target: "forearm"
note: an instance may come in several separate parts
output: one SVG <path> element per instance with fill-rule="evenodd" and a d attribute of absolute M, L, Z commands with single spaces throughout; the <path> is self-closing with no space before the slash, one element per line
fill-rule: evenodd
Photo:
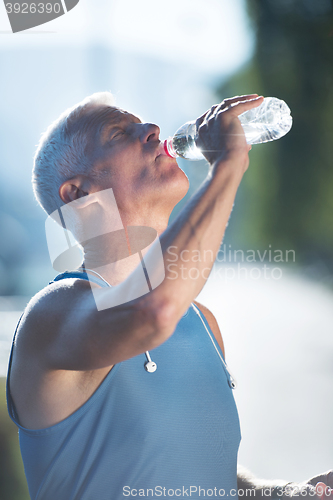
<path fill-rule="evenodd" d="M 215 106 L 196 121 L 197 133 L 196 143 L 202 150 L 207 160 L 212 166 L 211 173 L 196 194 L 174 222 L 162 235 L 160 239 L 163 251 L 166 274 L 164 281 L 148 299 L 152 300 L 157 299 L 156 304 L 159 304 L 159 298 L 166 304 L 171 316 L 177 321 L 202 289 L 208 277 L 216 258 L 233 205 L 237 190 L 249 162 L 248 155 L 249 150 L 238 115 L 260 104 L 262 97 L 243 96 L 224 101 L 219 105 Z"/>
<path fill-rule="evenodd" d="M 302 483 L 288 482 L 287 480 L 279 479 L 270 480 L 257 478 L 246 469 L 239 465 L 237 472 L 237 484 L 239 495 L 239 497 L 249 498 L 270 499 L 274 500 L 281 499 L 287 500 L 293 497 L 306 500 L 313 499 L 318 500 L 316 493 L 315 486 L 310 484 L 306 481 Z"/>
<path fill-rule="evenodd" d="M 230 215 L 238 186 L 242 177 L 241 165 L 237 157 L 234 161 L 219 162 L 214 170 L 174 222 L 160 237 L 164 263 L 160 261 L 160 257 L 150 250 L 144 258 L 145 265 L 149 268 L 149 278 L 153 282 L 152 276 L 161 276 L 161 266 L 165 268 L 165 279 L 148 294 L 137 293 L 138 299 L 131 300 L 137 290 L 144 292 L 141 266 L 137 267 L 125 280 L 116 287 L 106 288 L 94 287 L 94 299 L 88 294 L 83 308 L 85 312 L 80 329 L 82 338 L 82 330 L 86 332 L 86 345 L 90 345 L 87 366 L 101 367 L 118 362 L 156 347 L 169 338 L 181 317 L 201 290 L 208 277 L 221 243 L 226 225 Z M 182 257 L 184 251 L 187 257 L 195 253 L 200 257 L 185 263 Z M 184 271 L 192 275 L 196 271 L 196 279 L 189 279 L 184 275 Z M 70 314 L 65 330 L 69 329 L 74 319 Z M 169 247 L 172 247 L 173 255 L 170 263 Z M 112 324 L 112 335 L 110 335 L 110 324 Z"/>
<path fill-rule="evenodd" d="M 284 488 L 288 483 L 288 481 L 279 479 L 275 480 L 270 480 L 260 479 L 256 477 L 246 469 L 238 464 L 237 473 L 237 487 L 240 492 L 239 496 L 261 498 L 267 497 L 268 499 L 273 497 L 273 490 L 277 487 Z"/>
<path fill-rule="evenodd" d="M 219 163 L 200 188 L 184 208 L 177 218 L 160 237 L 164 260 L 165 272 L 165 279 L 155 292 L 156 300 L 170 298 L 175 304 L 177 317 L 181 317 L 199 293 L 207 280 L 214 263 L 224 235 L 225 229 L 231 213 L 237 190 L 243 174 L 242 157 Z M 150 300 L 154 300 L 154 296 L 150 293 Z"/>

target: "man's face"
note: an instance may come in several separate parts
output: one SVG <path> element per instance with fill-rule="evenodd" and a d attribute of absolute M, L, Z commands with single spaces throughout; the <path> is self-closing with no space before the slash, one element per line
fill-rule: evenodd
<path fill-rule="evenodd" d="M 109 107 L 102 114 L 102 126 L 92 139 L 91 153 L 94 166 L 94 171 L 97 175 L 98 183 L 97 190 L 112 188 L 119 208 L 122 212 L 160 210 L 171 212 L 172 208 L 185 196 L 189 186 L 188 179 L 175 160 L 163 154 L 159 137 L 160 130 L 158 126 L 150 123 L 142 123 L 139 118 L 123 110 Z"/>

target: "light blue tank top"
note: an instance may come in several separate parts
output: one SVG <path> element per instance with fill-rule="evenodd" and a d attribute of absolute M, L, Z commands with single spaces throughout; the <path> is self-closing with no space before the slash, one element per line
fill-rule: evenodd
<path fill-rule="evenodd" d="M 142 354 L 115 365 L 88 401 L 63 421 L 46 429 L 30 430 L 20 426 L 9 390 L 9 380 L 12 351 L 10 357 L 7 381 L 7 402 L 9 415 L 19 428 L 19 441 L 30 494 L 33 500 L 122 500 L 128 497 L 208 499 L 231 497 L 237 500 L 237 454 L 241 436 L 238 415 L 232 391 L 228 384 L 229 376 L 218 354 L 223 356 L 219 345 L 215 342 L 216 349 L 206 329 L 212 334 L 203 314 L 192 304 L 179 322 L 173 335 L 164 343 L 150 352 L 151 358 L 158 366 L 154 373 L 147 372 L 144 367 L 146 356 Z M 87 274 L 65 273 L 56 278 L 78 277 L 88 279 Z"/>

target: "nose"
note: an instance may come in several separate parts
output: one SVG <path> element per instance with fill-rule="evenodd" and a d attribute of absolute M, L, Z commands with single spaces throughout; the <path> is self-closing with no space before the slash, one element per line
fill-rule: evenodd
<path fill-rule="evenodd" d="M 140 136 L 140 140 L 144 143 L 145 143 L 152 140 L 154 141 L 158 141 L 159 139 L 160 129 L 157 125 L 150 123 L 146 123 L 142 124 L 139 125 L 141 125 Z"/>

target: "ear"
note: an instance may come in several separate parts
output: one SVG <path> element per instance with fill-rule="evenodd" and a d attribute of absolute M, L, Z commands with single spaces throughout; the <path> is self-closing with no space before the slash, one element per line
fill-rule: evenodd
<path fill-rule="evenodd" d="M 86 179 L 82 176 L 77 176 L 73 178 L 68 180 L 67 180 L 60 186 L 59 191 L 59 195 L 62 201 L 67 204 L 77 199 L 89 194 L 88 190 L 88 184 Z"/>

